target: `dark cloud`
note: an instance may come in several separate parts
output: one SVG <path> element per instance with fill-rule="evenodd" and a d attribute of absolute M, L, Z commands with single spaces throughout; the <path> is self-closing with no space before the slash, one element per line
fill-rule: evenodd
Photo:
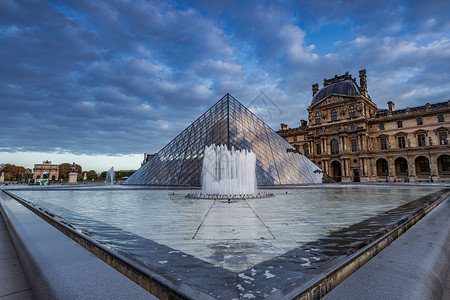
<path fill-rule="evenodd" d="M 366 68 L 368 72 L 369 93 L 378 105 L 385 106 L 385 101 L 394 100 L 398 107 L 420 105 L 426 102 L 446 101 L 450 92 L 448 86 L 450 56 L 449 23 L 447 15 L 450 4 L 442 1 L 306 1 L 295 4 L 289 2 L 263 2 L 251 3 L 238 1 L 222 3 L 218 1 L 172 2 L 144 1 L 0 1 L 0 69 L 1 149 L 13 151 L 56 151 L 83 154 L 120 154 L 156 152 L 225 94 L 230 93 L 245 105 L 252 105 L 275 130 L 282 121 L 294 126 L 307 117 L 306 109 L 311 98 L 311 84 L 346 70 L 357 76 L 359 69 Z M 263 91 L 275 106 L 266 107 L 256 98 Z M 262 109 L 275 109 L 278 113 L 266 114 Z M 322 38 L 316 41 L 309 36 Z"/>

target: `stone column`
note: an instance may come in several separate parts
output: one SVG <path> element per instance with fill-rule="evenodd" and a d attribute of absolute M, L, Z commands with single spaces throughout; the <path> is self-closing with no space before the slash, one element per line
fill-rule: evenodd
<path fill-rule="evenodd" d="M 437 169 L 438 171 L 437 163 L 436 163 L 434 154 L 430 153 L 429 158 L 430 170 L 431 180 L 434 182 L 438 182 Z"/>
<path fill-rule="evenodd" d="M 351 178 L 349 172 L 350 174 L 349 165 L 349 159 L 343 159 L 341 160 L 342 170 L 342 182 L 351 182 Z"/>
<path fill-rule="evenodd" d="M 408 166 L 409 178 L 410 182 L 416 182 L 416 174 L 415 161 L 411 159 L 413 158 L 409 156 L 408 157 Z"/>
<path fill-rule="evenodd" d="M 389 156 L 388 159 L 388 171 L 389 181 L 392 182 L 393 182 L 396 177 L 395 172 L 395 166 L 394 161 L 392 156 Z"/>
<path fill-rule="evenodd" d="M 376 163 L 374 158 L 372 158 L 370 159 L 371 165 L 370 170 L 371 168 L 371 173 L 372 181 L 377 181 L 377 176 Z"/>

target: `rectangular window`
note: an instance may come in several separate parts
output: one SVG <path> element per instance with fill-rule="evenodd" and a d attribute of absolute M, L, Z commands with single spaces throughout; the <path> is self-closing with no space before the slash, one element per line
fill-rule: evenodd
<path fill-rule="evenodd" d="M 423 123 L 422 118 L 417 118 L 417 125 L 422 125 Z"/>
<path fill-rule="evenodd" d="M 318 143 L 316 145 L 316 154 L 319 155 L 321 154 L 321 145 L 322 144 Z"/>
<path fill-rule="evenodd" d="M 297 136 L 294 136 L 294 142 L 297 141 Z"/>
<path fill-rule="evenodd" d="M 399 121 L 397 122 L 398 128 L 402 128 L 403 127 L 402 122 L 403 121 Z"/>
<path fill-rule="evenodd" d="M 382 130 L 386 129 L 385 128 L 384 123 L 380 123 L 379 125 L 379 129 Z"/>
<path fill-rule="evenodd" d="M 401 136 L 399 137 L 398 138 L 398 144 L 399 148 L 405 148 L 405 137 Z"/>
<path fill-rule="evenodd" d="M 447 132 L 439 132 L 439 135 L 440 145 L 447 145 L 448 143 L 447 136 Z"/>
<path fill-rule="evenodd" d="M 418 140 L 418 146 L 421 147 L 425 147 L 426 145 L 425 139 L 425 135 L 423 134 L 421 134 L 417 136 Z"/>
<path fill-rule="evenodd" d="M 357 146 L 357 141 L 356 139 L 352 139 L 351 142 L 351 144 L 352 152 L 356 152 L 358 151 Z"/>
<path fill-rule="evenodd" d="M 386 138 L 380 138 L 380 142 L 381 150 L 386 150 L 387 148 L 387 142 Z"/>

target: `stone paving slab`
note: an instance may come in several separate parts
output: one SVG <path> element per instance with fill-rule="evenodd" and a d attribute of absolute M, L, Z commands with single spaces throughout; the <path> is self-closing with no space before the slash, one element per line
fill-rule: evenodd
<path fill-rule="evenodd" d="M 9 299 L 34 299 L 34 297 L 23 270 L 15 249 L 12 242 L 0 211 L 0 300 Z"/>

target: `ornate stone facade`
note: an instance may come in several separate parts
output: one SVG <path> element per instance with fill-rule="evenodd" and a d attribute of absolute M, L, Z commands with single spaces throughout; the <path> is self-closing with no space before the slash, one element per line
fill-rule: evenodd
<path fill-rule="evenodd" d="M 35 164 L 33 170 L 33 179 L 40 179 L 47 178 L 51 180 L 58 180 L 59 178 L 59 165 L 53 165 L 49 160 L 45 161 L 41 164 Z"/>
<path fill-rule="evenodd" d="M 354 181 L 395 181 L 399 182 L 450 181 L 450 149 L 449 145 L 450 113 L 450 100 L 443 102 L 396 110 L 393 101 L 388 101 L 388 109 L 379 109 L 367 93 L 366 71 L 361 69 L 359 86 L 349 73 L 324 80 L 324 87 L 319 90 L 317 84 L 313 84 L 313 98 L 308 110 L 309 123 L 303 120 L 298 128 L 288 128 L 286 124 L 281 124 L 281 130 L 277 132 L 335 180 L 347 182 Z"/>

